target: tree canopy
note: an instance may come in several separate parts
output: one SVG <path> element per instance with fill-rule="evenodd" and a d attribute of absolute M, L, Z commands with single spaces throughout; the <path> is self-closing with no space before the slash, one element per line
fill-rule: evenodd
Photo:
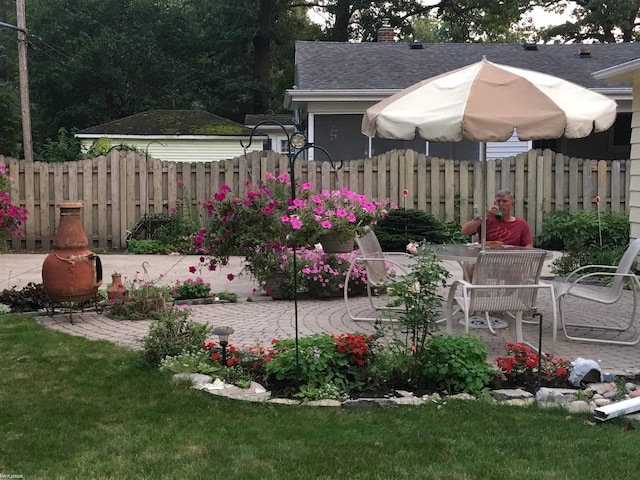
<path fill-rule="evenodd" d="M 294 84 L 294 46 L 296 40 L 375 41 L 378 30 L 387 18 L 401 39 L 441 42 L 519 42 L 534 35 L 532 28 L 519 24 L 522 15 L 536 5 L 551 9 L 573 8 L 576 22 L 544 30 L 545 38 L 557 38 L 561 40 L 632 41 L 638 39 L 638 16 L 640 0 L 581 1 L 575 2 L 540 0 L 404 0 L 386 1 L 338 0 L 29 0 L 26 4 L 31 111 L 36 152 L 63 129 L 70 132 L 147 110 L 200 108 L 242 123 L 246 113 L 283 113 L 282 101 L 285 90 Z M 21 133 L 15 30 L 0 29 L 0 152 L 18 156 Z M 15 23 L 15 4 L 10 0 L 0 0 L 0 21 Z M 311 9 L 327 19 L 324 25 L 309 20 Z"/>

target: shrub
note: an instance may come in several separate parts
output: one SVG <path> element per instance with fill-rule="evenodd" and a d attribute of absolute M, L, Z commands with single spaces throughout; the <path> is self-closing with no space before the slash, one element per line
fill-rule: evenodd
<path fill-rule="evenodd" d="M 517 386 L 522 387 L 531 392 L 535 391 L 537 384 L 539 355 L 532 352 L 530 348 L 523 343 L 507 344 L 505 348 L 508 356 L 496 358 L 496 363 L 502 374 L 507 380 L 510 386 Z M 571 362 L 562 358 L 554 359 L 548 354 L 541 357 L 541 382 L 542 386 L 567 388 L 569 385 L 568 381 L 571 370 Z"/>
<path fill-rule="evenodd" d="M 609 212 L 601 213 L 599 223 L 597 211 L 580 211 L 574 212 L 565 210 L 544 214 L 542 225 L 542 233 L 536 237 L 536 245 L 542 248 L 557 250 L 578 250 L 592 247 L 600 244 L 600 225 L 602 229 L 602 238 L 603 246 L 612 247 L 627 247 L 629 240 L 630 225 L 628 215 L 616 212 Z"/>
<path fill-rule="evenodd" d="M 273 358 L 275 354 L 274 350 L 263 345 L 252 346 L 241 348 L 234 345 L 228 345 L 226 349 L 226 364 L 222 364 L 223 356 L 223 349 L 217 342 L 208 342 L 202 346 L 201 352 L 204 352 L 209 361 L 216 368 L 216 375 L 227 382 L 234 383 L 239 380 L 263 382 L 266 380 L 266 366 Z"/>
<path fill-rule="evenodd" d="M 394 299 L 388 304 L 393 307 L 404 307 L 403 311 L 397 314 L 397 322 L 408 336 L 408 341 L 416 353 L 418 360 L 422 358 L 426 340 L 433 331 L 436 318 L 441 312 L 442 297 L 438 293 L 441 288 L 445 287 L 449 272 L 441 265 L 434 252 L 426 243 L 417 244 L 413 243 L 406 247 L 413 254 L 416 261 L 408 274 L 396 277 L 388 286 L 389 293 Z M 398 336 L 395 331 L 393 337 Z"/>
<path fill-rule="evenodd" d="M 11 203 L 11 199 L 9 193 L 9 189 L 14 179 L 8 175 L 5 164 L 0 161 L 0 251 L 4 250 L 7 246 L 7 240 L 12 237 L 22 237 L 22 226 L 27 220 L 28 210 Z"/>
<path fill-rule="evenodd" d="M 131 239 L 127 243 L 127 251 L 132 254 L 146 255 L 159 254 L 167 254 L 171 252 L 171 247 L 158 240 L 149 240 L 145 239 L 141 240 Z"/>
<path fill-rule="evenodd" d="M 493 368 L 487 364 L 487 345 L 477 337 L 446 334 L 431 337 L 428 341 L 421 372 L 423 376 L 423 381 L 428 385 L 432 385 L 437 389 L 453 393 L 466 392 L 474 394 L 478 393 L 488 384 Z"/>
<path fill-rule="evenodd" d="M 109 299 L 109 305 L 108 314 L 114 318 L 119 319 L 132 320 L 161 319 L 168 315 L 172 314 L 175 309 L 170 287 L 162 285 L 158 285 L 151 282 L 140 279 L 136 276 L 131 280 L 124 281 L 124 286 L 126 290 L 123 298 L 119 299 Z"/>
<path fill-rule="evenodd" d="M 183 353 L 196 352 L 200 349 L 211 330 L 211 326 L 189 320 L 190 310 L 184 308 L 172 310 L 161 318 L 152 323 L 148 335 L 142 339 L 143 359 L 146 364 L 153 367 L 158 367 L 162 359 L 168 356 L 177 356 Z"/>
<path fill-rule="evenodd" d="M 266 371 L 269 382 L 283 389 L 284 394 L 295 393 L 301 385 L 305 385 L 309 388 L 321 388 L 331 382 L 341 391 L 348 392 L 362 386 L 360 370 L 364 368 L 369 360 L 373 337 L 366 337 L 356 334 L 348 336 L 334 337 L 327 334 L 315 334 L 298 340 L 298 368 L 296 364 L 295 339 L 286 339 L 277 341 L 274 345 L 274 358 L 266 364 Z"/>
<path fill-rule="evenodd" d="M 407 244 L 413 242 L 419 242 L 424 240 L 433 243 L 443 243 L 447 235 L 447 228 L 444 223 L 440 221 L 430 214 L 417 209 L 398 209 L 389 211 L 387 215 L 377 222 L 374 229 L 383 251 L 399 251 L 404 252 Z"/>
<path fill-rule="evenodd" d="M 172 252 L 193 253 L 194 249 L 192 239 L 199 232 L 200 224 L 197 212 L 190 204 L 190 197 L 181 180 L 177 180 L 181 195 L 175 206 L 169 208 L 168 213 L 151 213 L 143 215 L 138 221 L 130 233 L 130 237 L 127 241 L 127 250 L 132 253 L 143 254 L 164 254 Z"/>
<path fill-rule="evenodd" d="M 43 284 L 37 284 L 30 282 L 20 290 L 15 285 L 10 289 L 3 290 L 0 294 L 0 302 L 9 306 L 13 312 L 22 312 L 35 311 L 50 307 L 52 303 L 52 301 L 45 291 Z"/>
<path fill-rule="evenodd" d="M 551 272 L 557 275 L 565 275 L 579 267 L 591 264 L 616 265 L 620 260 L 629 242 L 630 223 L 626 214 L 614 212 L 601 213 L 599 223 L 597 211 L 588 211 L 572 212 L 565 210 L 546 214 L 543 219 L 542 232 L 536 239 L 536 244 L 543 248 L 565 250 L 565 254 L 553 261 Z"/>
<path fill-rule="evenodd" d="M 206 298 L 211 297 L 211 287 L 209 282 L 205 282 L 200 276 L 195 279 L 187 279 L 183 282 L 177 281 L 173 289 L 172 294 L 175 300 Z"/>

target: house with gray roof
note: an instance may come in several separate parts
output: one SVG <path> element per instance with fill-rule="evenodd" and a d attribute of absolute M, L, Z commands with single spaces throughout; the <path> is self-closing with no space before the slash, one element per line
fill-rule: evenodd
<path fill-rule="evenodd" d="M 630 148 L 632 86 L 630 82 L 607 83 L 594 77 L 593 73 L 640 57 L 640 43 L 546 45 L 542 44 L 430 44 L 385 42 L 353 43 L 297 41 L 295 56 L 295 85 L 285 93 L 285 107 L 292 109 L 298 119 L 306 128 L 309 140 L 327 149 L 334 159 L 366 158 L 395 148 L 400 149 L 408 148 L 437 157 L 473 160 L 479 157 L 478 144 L 473 142 L 426 142 L 418 137 L 410 142 L 367 137 L 360 132 L 362 115 L 368 107 L 401 90 L 422 80 L 478 62 L 485 56 L 491 62 L 538 71 L 556 76 L 609 96 L 618 103 L 618 115 L 615 125 L 606 132 L 594 134 L 584 139 L 552 139 L 530 142 L 521 142 L 514 138 L 509 142 L 487 144 L 487 158 L 501 158 L 534 148 L 548 148 L 571 156 L 599 159 L 628 159 Z M 312 149 L 308 157 L 313 158 Z"/>
<path fill-rule="evenodd" d="M 244 154 L 244 148 L 240 142 L 248 146 L 251 130 L 243 125 L 203 110 L 154 110 L 140 113 L 78 131 L 76 135 L 80 140 L 84 151 L 88 150 L 93 142 L 106 137 L 112 146 L 120 144 L 129 146 L 145 152 L 147 156 L 167 161 L 202 162 L 230 159 Z M 264 144 L 267 140 L 267 134 L 257 133 L 253 137 L 249 151 L 263 150 Z"/>

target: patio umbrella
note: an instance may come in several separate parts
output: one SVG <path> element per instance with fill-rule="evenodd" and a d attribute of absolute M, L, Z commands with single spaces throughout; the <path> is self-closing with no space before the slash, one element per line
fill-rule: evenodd
<path fill-rule="evenodd" d="M 561 137 L 578 138 L 609 129 L 613 124 L 616 116 L 616 102 L 602 95 L 557 77 L 529 70 L 493 63 L 484 58 L 480 62 L 421 81 L 368 108 L 363 117 L 361 130 L 366 136 L 406 140 L 414 139 L 418 135 L 427 141 L 459 141 L 463 139 L 481 142 L 480 159 L 483 163 L 484 199 L 484 213 L 487 209 L 486 142 L 507 141 L 515 132 L 520 140 L 548 139 Z M 482 239 L 483 250 L 486 242 L 486 214 L 483 218 Z"/>

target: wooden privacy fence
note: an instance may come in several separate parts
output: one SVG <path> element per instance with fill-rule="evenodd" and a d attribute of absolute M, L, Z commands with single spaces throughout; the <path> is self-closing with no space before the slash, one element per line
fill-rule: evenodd
<path fill-rule="evenodd" d="M 213 197 L 223 183 L 242 193 L 247 190 L 247 183 L 264 181 L 266 172 L 277 175 L 288 172 L 289 158 L 271 151 L 259 152 L 228 160 L 204 163 L 165 162 L 134 153 L 114 151 L 108 155 L 82 161 L 59 163 L 28 162 L 0 156 L 14 180 L 10 193 L 12 202 L 28 209 L 29 213 L 23 238 L 12 240 L 13 250 L 49 250 L 59 219 L 58 205 L 69 200 L 84 203 L 83 222 L 90 248 L 120 249 L 125 247 L 127 233 L 145 213 L 168 212 L 180 202 L 200 212 L 202 224 L 206 224 L 205 214 L 200 208 L 200 202 Z M 371 200 L 387 199 L 404 208 L 417 208 L 432 214 L 440 220 L 463 222 L 472 217 L 473 203 L 483 206 L 483 188 L 481 164 L 471 161 L 457 161 L 426 156 L 411 150 L 394 150 L 373 158 L 348 161 L 336 170 L 328 161 L 295 160 L 295 182 L 311 182 L 316 190 L 346 188 L 364 194 Z M 610 161 L 569 158 L 548 150 L 532 150 L 520 155 L 488 162 L 488 188 L 491 193 L 503 188 L 512 191 L 515 199 L 515 215 L 526 218 L 535 234 L 541 233 L 542 214 L 562 209 L 581 210 L 596 209 L 595 196 L 601 197 L 600 208 L 604 211 L 629 212 L 629 160 Z"/>

